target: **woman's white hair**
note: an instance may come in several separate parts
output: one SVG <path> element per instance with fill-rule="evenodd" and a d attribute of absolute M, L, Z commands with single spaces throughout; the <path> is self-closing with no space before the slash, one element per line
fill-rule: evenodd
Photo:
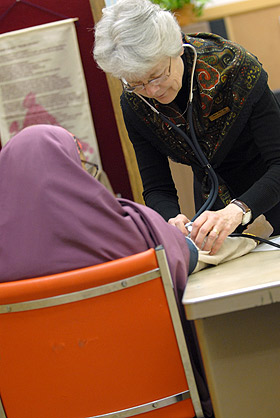
<path fill-rule="evenodd" d="M 94 58 L 100 68 L 104 71 L 118 78 L 124 78 L 128 80 L 138 80 L 142 78 L 162 60 L 166 57 L 175 57 L 179 55 L 182 50 L 182 42 L 181 29 L 172 13 L 161 8 L 148 0 L 118 0 L 115 4 L 103 9 L 103 15 L 100 21 L 95 25 L 95 43 L 93 52 Z"/>

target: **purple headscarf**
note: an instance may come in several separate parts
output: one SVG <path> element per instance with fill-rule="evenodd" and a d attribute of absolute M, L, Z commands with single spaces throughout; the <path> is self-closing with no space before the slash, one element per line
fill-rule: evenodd
<path fill-rule="evenodd" d="M 166 223 L 161 216 L 147 207 L 122 199 L 117 200 L 109 191 L 82 168 L 77 148 L 70 133 L 60 127 L 47 125 L 36 125 L 24 129 L 10 140 L 0 153 L 0 191 L 1 195 L 0 218 L 0 281 L 8 281 L 45 275 L 93 265 L 134 254 L 162 243 L 167 253 L 173 279 L 182 289 L 185 285 L 188 269 L 189 253 L 183 234 L 176 228 Z"/>

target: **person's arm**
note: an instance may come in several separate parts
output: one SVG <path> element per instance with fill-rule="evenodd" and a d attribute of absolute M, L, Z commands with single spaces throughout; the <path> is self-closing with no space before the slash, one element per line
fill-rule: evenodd
<path fill-rule="evenodd" d="M 248 122 L 255 142 L 267 167 L 266 173 L 259 179 L 245 192 L 237 199 L 244 202 L 252 211 L 253 219 L 266 212 L 278 203 L 280 199 L 280 110 L 275 98 L 267 86 L 263 95 L 253 109 L 252 113 Z M 230 204 L 223 209 L 218 211 L 206 211 L 194 222 L 192 230 L 192 238 L 200 249 L 205 241 L 204 248 L 212 254 L 216 254 L 226 237 L 235 230 L 237 226 L 241 223 L 243 215 L 242 209 L 234 204 Z"/>

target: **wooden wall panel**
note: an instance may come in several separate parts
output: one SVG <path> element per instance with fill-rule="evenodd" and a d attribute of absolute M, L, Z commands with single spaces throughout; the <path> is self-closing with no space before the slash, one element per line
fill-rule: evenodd
<path fill-rule="evenodd" d="M 124 122 L 120 105 L 121 86 L 120 81 L 114 78 L 107 74 L 107 80 L 110 92 L 115 115 L 122 146 L 132 190 L 134 200 L 139 203 L 143 203 L 142 191 L 143 191 L 142 183 L 133 147 L 129 139 Z M 98 22 L 102 15 L 102 10 L 105 5 L 104 0 L 89 0 L 95 22 Z"/>
<path fill-rule="evenodd" d="M 228 30 L 230 39 L 242 45 L 251 52 L 256 55 L 268 73 L 269 77 L 269 85 L 272 90 L 280 89 L 280 79 L 279 75 L 280 61 L 280 25 L 279 21 L 280 11 L 280 5 L 278 6 L 264 8 L 260 10 L 252 11 L 228 17 L 227 22 Z"/>

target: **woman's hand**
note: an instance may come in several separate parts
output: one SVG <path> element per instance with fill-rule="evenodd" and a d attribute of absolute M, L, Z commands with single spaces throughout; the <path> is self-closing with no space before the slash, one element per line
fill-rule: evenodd
<path fill-rule="evenodd" d="M 189 234 L 189 233 L 185 226 L 186 223 L 190 222 L 190 221 L 186 216 L 182 214 L 178 214 L 175 218 L 170 218 L 168 221 L 168 223 L 178 228 L 184 235 L 188 236 Z"/>
<path fill-rule="evenodd" d="M 191 238 L 199 248 L 209 252 L 212 255 L 217 253 L 226 237 L 231 234 L 242 221 L 243 213 L 242 209 L 234 204 L 230 204 L 223 209 L 216 211 L 205 211 L 193 222 L 192 227 Z"/>

